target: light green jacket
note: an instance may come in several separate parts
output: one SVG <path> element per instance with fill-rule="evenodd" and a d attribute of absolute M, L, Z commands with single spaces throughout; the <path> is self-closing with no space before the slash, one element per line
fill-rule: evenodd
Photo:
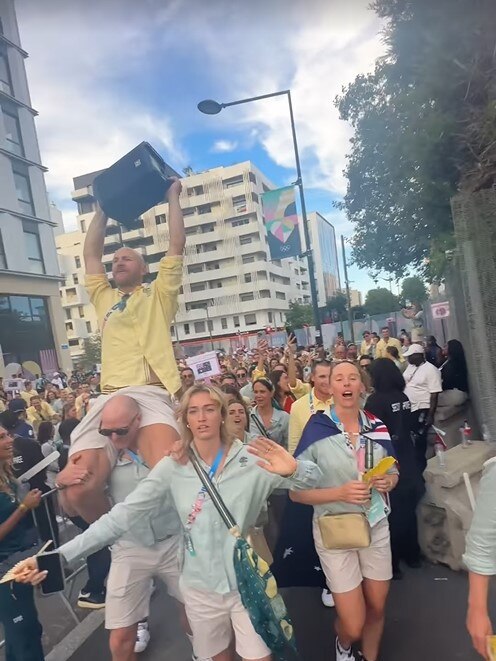
<path fill-rule="evenodd" d="M 466 549 L 463 559 L 469 571 L 483 575 L 496 575 L 496 458 L 490 460 L 485 464 L 473 519 L 466 540 Z"/>
<path fill-rule="evenodd" d="M 71 562 L 115 541 L 141 520 L 146 520 L 155 515 L 170 494 L 183 526 L 192 509 L 202 485 L 191 463 L 183 467 L 167 457 L 161 460 L 125 501 L 114 506 L 112 510 L 90 526 L 89 529 L 58 549 L 67 561 Z M 303 489 L 314 488 L 321 478 L 320 470 L 313 462 L 299 460 L 296 474 L 291 480 L 274 475 L 257 466 L 255 457 L 248 453 L 246 446 L 238 439 L 230 448 L 223 469 L 214 479 L 214 483 L 243 533 L 256 524 L 261 510 L 272 492 L 278 488 Z M 182 584 L 188 587 L 225 594 L 237 589 L 233 563 L 234 538 L 228 531 L 211 500 L 207 498 L 191 529 L 191 537 L 195 552 L 194 557 L 185 549 L 182 570 Z M 207 473 L 210 468 L 203 464 Z"/>

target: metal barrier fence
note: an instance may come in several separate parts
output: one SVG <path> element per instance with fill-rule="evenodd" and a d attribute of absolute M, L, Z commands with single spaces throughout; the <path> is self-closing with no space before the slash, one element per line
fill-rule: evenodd
<path fill-rule="evenodd" d="M 73 525 L 64 514 L 52 516 L 58 510 L 57 495 L 58 489 L 53 489 L 42 495 L 42 500 L 39 507 L 42 508 L 43 515 L 40 516 L 40 510 L 33 510 L 34 520 L 41 539 L 40 531 L 46 532 L 46 526 L 41 524 L 42 518 L 48 521 L 48 527 L 50 531 L 50 538 L 53 542 L 55 548 L 57 548 L 56 541 L 63 532 Z M 65 577 L 65 588 L 63 592 L 55 593 L 60 599 L 74 623 L 78 625 L 81 621 L 71 603 L 73 597 L 75 585 L 75 579 L 86 570 L 86 562 Z M 5 639 L 0 640 L 0 649 L 5 648 Z M 48 541 L 46 538 L 41 541 Z"/>

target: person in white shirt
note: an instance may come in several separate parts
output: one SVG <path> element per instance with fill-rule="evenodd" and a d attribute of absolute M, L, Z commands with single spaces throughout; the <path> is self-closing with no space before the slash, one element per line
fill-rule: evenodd
<path fill-rule="evenodd" d="M 430 363 L 426 362 L 424 348 L 419 344 L 412 344 L 404 355 L 409 364 L 403 375 L 406 383 L 405 392 L 411 403 L 412 419 L 412 429 L 414 436 L 417 459 L 421 472 L 425 470 L 427 463 L 426 457 L 427 443 L 427 434 L 429 427 L 433 424 L 435 412 L 437 407 L 439 394 L 442 390 L 441 375 L 440 371 Z"/>

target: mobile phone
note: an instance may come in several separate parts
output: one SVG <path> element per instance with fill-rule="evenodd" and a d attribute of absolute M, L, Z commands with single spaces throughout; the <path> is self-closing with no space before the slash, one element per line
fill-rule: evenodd
<path fill-rule="evenodd" d="M 47 571 L 48 573 L 45 579 L 41 584 L 41 588 L 42 594 L 48 595 L 57 592 L 63 591 L 65 587 L 65 578 L 62 563 L 61 554 L 57 551 L 40 554 L 36 558 L 38 567 L 40 571 Z"/>

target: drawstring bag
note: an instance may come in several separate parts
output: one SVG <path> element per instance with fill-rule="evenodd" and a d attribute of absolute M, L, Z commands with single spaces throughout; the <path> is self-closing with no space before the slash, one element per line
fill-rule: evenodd
<path fill-rule="evenodd" d="M 197 474 L 229 531 L 236 539 L 233 558 L 237 584 L 242 603 L 248 613 L 255 630 L 259 634 L 278 661 L 298 661 L 300 658 L 296 648 L 292 623 L 290 619 L 284 602 L 278 591 L 277 585 L 268 565 L 242 536 L 239 527 L 213 484 L 199 462 L 195 454 L 191 451 L 190 458 Z"/>

